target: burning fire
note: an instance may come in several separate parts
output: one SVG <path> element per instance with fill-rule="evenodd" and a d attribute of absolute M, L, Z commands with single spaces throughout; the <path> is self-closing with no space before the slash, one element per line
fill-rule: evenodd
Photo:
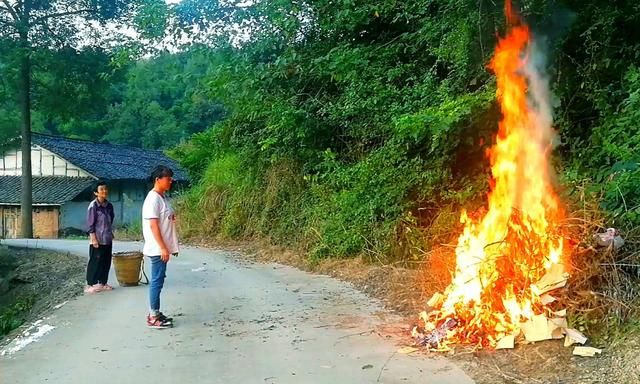
<path fill-rule="evenodd" d="M 506 0 L 505 9 L 510 26 L 507 37 L 500 39 L 490 66 L 497 78 L 497 96 L 503 115 L 495 145 L 489 152 L 492 176 L 492 185 L 488 198 L 488 209 L 482 218 L 474 219 L 462 212 L 461 218 L 464 228 L 456 248 L 456 271 L 451 283 L 442 295 L 435 294 L 429 304 L 433 311 L 421 313 L 421 325 L 414 330 L 414 337 L 429 335 L 436 338 L 424 343 L 445 348 L 448 342 L 469 343 L 484 347 L 495 348 L 504 339 L 513 339 L 524 333 L 527 340 L 563 337 L 566 320 L 557 318 L 546 305 L 548 301 L 544 294 L 563 285 L 567 277 L 562 262 L 564 240 L 558 228 L 564 214 L 551 181 L 552 172 L 548 160 L 553 134 L 546 84 L 535 68 L 536 52 L 529 30 L 512 11 L 510 0 Z"/>

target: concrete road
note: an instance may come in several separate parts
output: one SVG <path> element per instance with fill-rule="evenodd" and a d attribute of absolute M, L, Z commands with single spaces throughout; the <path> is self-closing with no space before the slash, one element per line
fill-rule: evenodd
<path fill-rule="evenodd" d="M 394 332 L 385 333 L 385 324 L 399 321 L 380 307 L 376 302 L 342 282 L 328 277 L 309 274 L 289 267 L 273 264 L 255 264 L 240 260 L 232 253 L 206 249 L 184 248 L 179 257 L 170 261 L 162 301 L 163 312 L 174 316 L 176 325 L 173 329 L 158 330 L 145 327 L 147 307 L 147 286 L 120 288 L 112 275 L 114 291 L 82 296 L 47 314 L 43 321 L 29 331 L 30 336 L 44 334 L 36 341 L 24 346 L 24 337 L 1 347 L 5 353 L 0 359 L 0 383 L 15 384 L 40 383 L 81 384 L 122 383 L 257 383 L 474 383 L 461 370 L 444 358 L 398 353 L 402 345 Z M 87 241 L 5 240 L 9 245 L 38 247 L 86 255 Z M 114 244 L 114 251 L 138 250 L 141 244 L 120 242 Z"/>

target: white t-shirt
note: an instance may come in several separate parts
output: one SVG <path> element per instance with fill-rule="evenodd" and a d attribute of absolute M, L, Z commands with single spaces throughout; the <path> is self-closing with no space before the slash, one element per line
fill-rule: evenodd
<path fill-rule="evenodd" d="M 159 227 L 162 238 L 170 254 L 178 253 L 179 249 L 175 221 L 175 213 L 167 199 L 152 189 L 144 200 L 142 211 L 142 225 L 144 240 L 143 254 L 149 256 L 159 256 L 161 253 L 161 247 L 156 241 L 151 230 L 151 224 L 150 219 L 159 219 Z"/>

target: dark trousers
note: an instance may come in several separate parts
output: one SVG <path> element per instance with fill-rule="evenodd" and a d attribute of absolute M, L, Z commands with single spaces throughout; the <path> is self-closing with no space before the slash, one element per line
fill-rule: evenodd
<path fill-rule="evenodd" d="M 94 285 L 98 283 L 103 284 L 107 284 L 112 257 L 112 245 L 101 245 L 97 248 L 96 248 L 89 244 L 89 260 L 87 268 L 87 276 L 86 276 L 88 285 Z"/>

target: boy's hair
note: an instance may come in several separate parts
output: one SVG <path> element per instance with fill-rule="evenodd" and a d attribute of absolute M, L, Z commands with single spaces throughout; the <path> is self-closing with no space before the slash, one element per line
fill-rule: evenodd
<path fill-rule="evenodd" d="M 96 182 L 93 189 L 93 192 L 97 193 L 100 186 L 107 186 L 107 184 L 106 182 L 101 180 L 101 181 Z"/>
<path fill-rule="evenodd" d="M 162 165 L 158 165 L 153 169 L 151 173 L 150 180 L 151 182 L 155 182 L 156 179 L 166 177 L 173 177 L 174 173 L 173 172 L 169 167 Z"/>

